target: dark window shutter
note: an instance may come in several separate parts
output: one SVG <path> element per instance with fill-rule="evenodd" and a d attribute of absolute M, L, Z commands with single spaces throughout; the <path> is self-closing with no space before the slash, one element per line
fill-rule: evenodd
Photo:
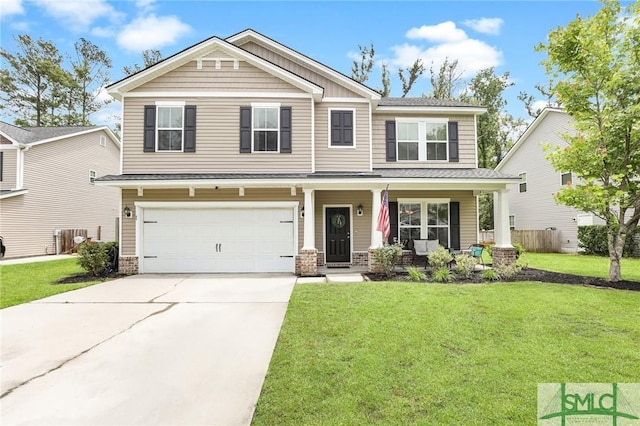
<path fill-rule="evenodd" d="M 385 129 L 386 151 L 386 162 L 396 162 L 396 125 L 395 121 L 385 121 Z"/>
<path fill-rule="evenodd" d="M 240 153 L 251 153 L 251 133 L 252 115 L 252 111 L 251 107 L 240 107 Z"/>
<path fill-rule="evenodd" d="M 184 111 L 184 152 L 196 152 L 196 106 L 185 106 Z"/>
<path fill-rule="evenodd" d="M 3 153 L 4 152 L 0 151 L 0 181 L 4 180 L 3 179 Z"/>
<path fill-rule="evenodd" d="M 144 108 L 144 123 L 143 152 L 155 152 L 156 118 L 156 107 L 153 105 L 146 105 Z"/>
<path fill-rule="evenodd" d="M 458 130 L 458 122 L 449 122 L 448 124 L 449 142 L 448 140 L 449 146 L 449 162 L 459 162 L 459 153 Z"/>
<path fill-rule="evenodd" d="M 331 133 L 331 146 L 353 146 L 353 136 L 354 130 L 353 115 L 353 111 L 342 111 L 336 110 L 331 112 L 330 135 Z"/>
<path fill-rule="evenodd" d="M 461 250 L 460 243 L 460 202 L 450 202 L 449 206 L 450 222 L 450 248 L 457 250 Z"/>
<path fill-rule="evenodd" d="M 391 230 L 390 235 L 387 241 L 392 244 L 398 240 L 398 202 L 388 202 L 389 208 L 390 228 Z M 375 211 L 374 214 L 378 214 Z"/>
<path fill-rule="evenodd" d="M 291 107 L 280 107 L 280 153 L 292 153 L 292 141 L 291 136 L 292 118 L 291 114 L 292 110 Z"/>

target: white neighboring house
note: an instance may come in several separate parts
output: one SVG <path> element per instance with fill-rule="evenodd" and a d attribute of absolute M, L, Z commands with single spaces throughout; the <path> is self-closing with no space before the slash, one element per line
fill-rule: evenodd
<path fill-rule="evenodd" d="M 57 253 L 54 229 L 85 229 L 94 240 L 111 241 L 116 238 L 116 220 L 119 216 L 119 189 L 103 187 L 93 184 L 97 177 L 120 172 L 121 143 L 106 126 L 62 127 L 18 127 L 0 121 L 0 234 L 6 247 L 6 257 L 24 257 Z"/>
<path fill-rule="evenodd" d="M 540 230 L 555 228 L 561 232 L 562 251 L 572 253 L 578 252 L 577 228 L 582 225 L 603 224 L 603 220 L 589 213 L 556 203 L 553 195 L 575 179 L 570 170 L 562 173 L 555 170 L 547 158 L 543 148 L 546 143 L 555 146 L 568 146 L 562 135 L 574 133 L 573 118 L 560 109 L 546 108 L 530 125 L 494 170 L 505 173 L 519 175 L 522 179 L 519 184 L 509 185 L 508 195 L 510 214 L 510 226 L 512 230 Z"/>

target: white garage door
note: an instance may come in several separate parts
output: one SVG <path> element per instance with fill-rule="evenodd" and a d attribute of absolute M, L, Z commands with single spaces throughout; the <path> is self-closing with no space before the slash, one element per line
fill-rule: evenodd
<path fill-rule="evenodd" d="M 294 210 L 290 208 L 250 208 L 145 208 L 142 212 L 142 271 L 148 273 L 219 272 L 295 272 L 294 256 L 296 245 L 294 239 Z"/>

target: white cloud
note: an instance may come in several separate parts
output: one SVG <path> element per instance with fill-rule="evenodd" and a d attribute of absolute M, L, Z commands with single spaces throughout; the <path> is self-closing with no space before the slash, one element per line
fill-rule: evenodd
<path fill-rule="evenodd" d="M 421 45 L 414 43 L 407 43 L 390 47 L 394 55 L 388 60 L 389 64 L 396 68 L 406 68 L 411 66 L 419 57 L 427 70 L 432 67 L 437 70 L 447 58 L 450 62 L 458 59 L 458 69 L 464 78 L 472 77 L 481 69 L 502 65 L 503 55 L 501 51 L 481 40 L 470 38 L 463 30 L 456 27 L 455 23 L 448 21 L 434 25 L 424 25 L 418 28 L 411 28 L 406 34 L 407 38 L 415 40 L 426 40 L 426 45 Z"/>
<path fill-rule="evenodd" d="M 171 44 L 175 43 L 177 39 L 191 31 L 191 27 L 184 23 L 174 16 L 168 16 L 158 17 L 152 14 L 148 16 L 138 18 L 126 25 L 117 37 L 117 41 L 120 47 L 128 51 L 137 52 L 148 49 L 158 49 Z"/>
<path fill-rule="evenodd" d="M 22 0 L 0 0 L 0 20 L 8 16 L 13 15 L 24 14 L 24 9 L 22 6 Z"/>
<path fill-rule="evenodd" d="M 115 35 L 116 32 L 113 27 L 95 27 L 91 30 L 91 34 L 102 38 L 109 38 Z"/>
<path fill-rule="evenodd" d="M 141 10 L 139 11 L 142 13 L 148 13 L 152 11 L 155 7 L 156 0 L 136 0 L 136 7 Z"/>
<path fill-rule="evenodd" d="M 75 31 L 81 31 L 85 30 L 96 20 L 101 17 L 105 16 L 112 20 L 117 19 L 123 15 L 118 12 L 105 0 L 86 0 L 82 1 L 72 0 L 34 0 L 34 3 L 45 9 L 46 13 L 60 20 L 69 28 Z"/>
<path fill-rule="evenodd" d="M 425 39 L 432 42 L 456 42 L 464 40 L 468 38 L 464 31 L 456 27 L 455 23 L 451 21 L 447 21 L 436 25 L 429 25 L 431 26 L 424 25 L 419 28 L 412 28 L 406 33 L 406 37 L 410 39 Z"/>
<path fill-rule="evenodd" d="M 499 35 L 501 27 L 504 22 L 502 18 L 479 18 L 481 19 L 466 20 L 462 22 L 465 25 L 480 33 L 494 35 Z"/>

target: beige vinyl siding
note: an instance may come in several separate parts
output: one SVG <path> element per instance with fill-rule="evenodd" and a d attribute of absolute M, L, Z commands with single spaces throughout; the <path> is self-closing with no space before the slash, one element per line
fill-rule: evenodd
<path fill-rule="evenodd" d="M 301 207 L 304 203 L 304 193 L 299 189 L 296 195 L 292 196 L 289 188 L 245 188 L 245 197 L 239 197 L 238 188 L 196 189 L 194 197 L 189 197 L 189 192 L 187 188 L 182 189 L 159 189 L 155 190 L 145 189 L 143 195 L 139 197 L 136 190 L 122 190 L 122 206 L 128 206 L 135 212 L 135 203 L 140 201 L 175 202 L 205 201 L 209 202 L 240 201 L 299 202 Z M 136 218 L 122 218 L 122 228 L 121 255 L 135 255 L 135 232 Z M 303 218 L 298 219 L 298 249 L 302 248 L 303 240 Z M 246 250 L 252 250 L 248 246 Z M 205 234 L 204 238 L 209 238 Z"/>
<path fill-rule="evenodd" d="M 428 114 L 417 117 L 415 115 L 399 114 L 375 113 L 373 116 L 373 168 L 380 168 L 476 168 L 476 152 L 475 121 L 473 115 L 458 115 Z M 451 121 L 458 121 L 459 153 L 459 162 L 424 162 L 414 161 L 386 162 L 386 156 L 385 133 L 385 122 L 389 120 L 394 120 L 398 117 L 435 118 L 447 118 Z"/>
<path fill-rule="evenodd" d="M 29 192 L 25 194 L 0 200 L 0 232 L 7 247 L 6 257 L 17 257 L 50 254 L 55 253 L 53 229 L 57 228 L 64 229 L 87 229 L 89 237 L 98 238 L 98 227 L 103 241 L 115 240 L 116 234 L 116 219 L 119 215 L 119 189 L 92 185 L 89 181 L 89 170 L 95 170 L 98 176 L 119 173 L 120 152 L 118 148 L 109 138 L 106 147 L 100 146 L 100 135 L 106 135 L 102 130 L 90 133 L 33 146 L 24 153 L 24 187 Z"/>
<path fill-rule="evenodd" d="M 460 202 L 460 233 L 461 249 L 465 249 L 472 244 L 477 243 L 477 237 L 478 231 L 477 227 L 476 202 L 476 198 L 471 191 L 389 191 L 389 201 L 395 201 L 408 198 L 421 199 L 448 198 L 452 202 Z"/>
<path fill-rule="evenodd" d="M 0 181 L 0 190 L 11 190 L 16 189 L 17 157 L 17 149 L 4 149 L 0 150 L 3 154 L 2 165 L 2 181 Z"/>
<path fill-rule="evenodd" d="M 316 171 L 370 171 L 370 140 L 369 136 L 370 120 L 368 104 L 360 103 L 341 103 L 323 102 L 315 106 L 315 147 Z M 342 147 L 338 148 L 329 146 L 329 109 L 342 110 L 355 109 L 355 148 Z"/>
<path fill-rule="evenodd" d="M 220 61 L 221 69 L 215 69 L 215 61 L 202 61 L 202 69 L 197 69 L 197 61 L 191 61 L 136 88 L 131 92 L 156 92 L 189 91 L 203 92 L 207 91 L 224 92 L 253 92 L 303 93 L 301 90 L 282 80 L 243 61 L 239 61 L 239 67 L 236 71 L 233 61 Z"/>
<path fill-rule="evenodd" d="M 0 144 L 3 145 L 10 145 L 13 143 L 5 137 L 1 135 L 0 136 Z"/>
<path fill-rule="evenodd" d="M 264 173 L 275 172 L 311 172 L 311 99 L 286 99 L 188 98 L 178 99 L 189 105 L 197 105 L 196 130 L 196 153 L 168 152 L 143 152 L 144 105 L 154 105 L 158 98 L 125 98 L 124 113 L 123 174 L 156 173 L 215 173 L 238 172 Z M 276 102 L 292 108 L 292 154 L 271 153 L 239 153 L 239 118 L 241 106 L 250 106 L 252 102 Z"/>
<path fill-rule="evenodd" d="M 331 80 L 311 69 L 305 66 L 253 42 L 248 42 L 240 46 L 240 47 L 254 54 L 316 84 L 324 88 L 324 97 L 335 97 L 358 98 L 362 96 Z"/>

